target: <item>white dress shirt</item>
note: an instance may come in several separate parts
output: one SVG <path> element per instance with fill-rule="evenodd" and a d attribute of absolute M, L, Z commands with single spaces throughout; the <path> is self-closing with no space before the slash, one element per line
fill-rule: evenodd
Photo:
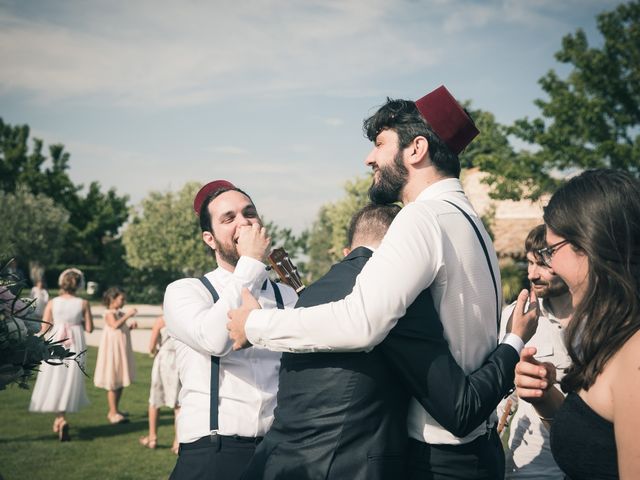
<path fill-rule="evenodd" d="M 177 424 L 177 433 L 180 443 L 189 443 L 210 434 L 210 395 L 211 355 L 220 356 L 219 389 L 219 434 L 224 435 L 236 435 L 250 437 L 263 436 L 271 426 L 276 400 L 280 355 L 258 346 L 235 352 L 231 350 L 232 344 L 227 331 L 228 311 L 241 305 L 241 291 L 243 287 L 248 288 L 264 309 L 276 308 L 275 296 L 270 283 L 262 290 L 267 274 L 264 264 L 254 259 L 242 256 L 233 273 L 221 268 L 205 274 L 221 298 L 214 304 L 210 293 L 198 278 L 186 278 L 173 282 L 167 287 L 164 300 L 164 316 L 170 334 L 176 341 L 176 361 L 182 386 L 179 400 L 181 407 Z M 294 289 L 278 283 L 285 307 L 293 307 L 297 299 Z"/>
<path fill-rule="evenodd" d="M 538 479 L 561 480 L 566 477 L 554 461 L 550 448 L 549 431 L 543 424 L 534 408 L 529 402 L 523 401 L 518 402 L 516 394 L 511 397 L 517 404 L 517 409 L 510 421 L 508 447 L 505 452 L 505 479 Z M 526 345 L 537 347 L 536 359 L 542 362 L 550 362 L 556 366 L 556 375 L 558 382 L 563 378 L 565 369 L 570 366 L 571 361 L 564 343 L 564 328 L 549 308 L 547 298 L 539 302 L 540 314 L 536 333 Z M 516 303 L 505 308 L 502 315 L 501 328 L 502 334 L 506 329 L 506 325 Z"/>
<path fill-rule="evenodd" d="M 298 352 L 325 351 L 355 351 L 372 348 L 381 342 L 421 291 L 429 286 L 454 358 L 467 374 L 480 367 L 497 343 L 499 306 L 501 302 L 500 272 L 491 240 L 464 193 L 458 179 L 445 179 L 426 188 L 415 201 L 405 206 L 392 223 L 380 246 L 358 276 L 353 292 L 341 301 L 309 308 L 291 310 L 286 312 L 252 311 L 245 326 L 248 339 L 255 345 L 262 345 L 274 350 Z M 484 424 L 463 439 L 457 438 L 440 426 L 416 401 L 411 401 L 408 422 L 410 436 L 421 441 L 452 444 L 469 442 L 487 430 Z M 495 293 L 487 261 L 473 228 L 458 210 L 443 200 L 452 201 L 473 218 L 485 241 L 498 287 L 499 304 L 496 305 Z M 523 342 L 514 334 L 505 340 L 519 351 Z"/>

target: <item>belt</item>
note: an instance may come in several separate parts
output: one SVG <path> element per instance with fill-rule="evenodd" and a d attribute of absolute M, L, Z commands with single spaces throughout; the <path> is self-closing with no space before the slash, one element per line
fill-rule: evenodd
<path fill-rule="evenodd" d="M 222 445 L 253 444 L 257 445 L 262 441 L 263 437 L 246 437 L 235 435 L 228 436 L 224 435 L 208 435 L 193 442 L 187 443 L 180 443 L 180 450 L 189 450 L 205 448 L 218 448 Z"/>

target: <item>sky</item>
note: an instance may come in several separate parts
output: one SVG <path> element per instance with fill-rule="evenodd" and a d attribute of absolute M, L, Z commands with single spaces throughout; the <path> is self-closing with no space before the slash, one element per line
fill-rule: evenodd
<path fill-rule="evenodd" d="M 296 232 L 311 226 L 322 205 L 342 198 L 344 183 L 368 172 L 363 160 L 372 146 L 362 133 L 362 121 L 386 101 L 386 97 L 416 99 L 443 84 L 460 100 L 471 100 L 473 107 L 491 111 L 501 124 L 538 115 L 533 99 L 545 97 L 537 82 L 551 68 L 564 75 L 568 69 L 554 60 L 563 36 L 581 27 L 593 45 L 600 41 L 595 18 L 598 13 L 615 8 L 619 1 L 601 0 L 245 0 L 241 1 L 83 0 L 0 0 L 0 116 L 6 124 L 29 124 L 32 135 L 48 144 L 62 143 L 71 154 L 69 175 L 74 182 L 88 185 L 92 180 L 128 196 L 133 207 L 152 191 L 178 191 L 188 181 L 206 182 L 224 177 L 251 194 L 262 216 Z"/>

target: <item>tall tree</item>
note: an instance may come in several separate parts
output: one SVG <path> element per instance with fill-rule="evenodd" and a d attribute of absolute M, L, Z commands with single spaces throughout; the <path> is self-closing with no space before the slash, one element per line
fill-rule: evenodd
<path fill-rule="evenodd" d="M 309 233 L 307 250 L 309 257 L 309 261 L 306 267 L 309 281 L 314 281 L 327 272 L 331 265 L 342 258 L 342 250 L 347 244 L 347 232 L 350 221 L 354 213 L 368 203 L 368 189 L 371 184 L 371 176 L 367 175 L 347 182 L 344 187 L 345 196 L 336 202 L 327 204 L 321 207 L 318 216 Z"/>
<path fill-rule="evenodd" d="M 110 249 L 104 246 L 117 238 L 118 229 L 126 221 L 128 214 L 128 196 L 118 196 L 114 188 L 102 194 L 99 182 L 92 182 L 84 195 L 82 194 L 83 186 L 74 184 L 68 175 L 70 156 L 62 144 L 50 144 L 48 158 L 43 152 L 43 141 L 33 138 L 31 151 L 29 148 L 30 129 L 27 125 L 13 126 L 7 124 L 0 117 L 0 191 L 13 192 L 22 185 L 36 195 L 41 194 L 50 198 L 69 212 L 69 226 L 64 243 L 64 250 L 60 258 L 63 262 L 78 264 L 98 264 L 105 260 L 105 256 Z"/>
<path fill-rule="evenodd" d="M 33 195 L 25 186 L 18 186 L 16 190 L 11 193 L 0 191 L 0 256 L 6 261 L 7 257 L 16 256 L 30 261 L 30 269 L 56 262 L 62 253 L 69 214 L 65 209 L 58 205 L 50 198 L 42 194 Z"/>
<path fill-rule="evenodd" d="M 561 182 L 559 173 L 598 167 L 610 167 L 640 174 L 640 2 L 632 1 L 597 16 L 597 24 L 603 40 L 601 47 L 590 46 L 584 31 L 580 30 L 563 38 L 561 50 L 554 55 L 558 61 L 572 67 L 565 79 L 552 70 L 538 81 L 549 98 L 535 101 L 541 112 L 541 118 L 518 120 L 511 129 L 513 134 L 536 148 L 523 152 L 514 160 L 491 168 L 491 173 L 500 178 L 503 197 L 516 199 L 522 195 L 536 199 L 544 192 L 552 190 Z"/>
<path fill-rule="evenodd" d="M 189 182 L 178 192 L 151 192 L 141 203 L 140 209 L 133 214 L 131 222 L 123 232 L 123 242 L 125 247 L 127 263 L 137 269 L 145 269 L 169 272 L 177 277 L 200 275 L 212 269 L 215 263 L 210 251 L 203 242 L 197 218 L 192 209 L 192 201 L 201 184 L 194 182 Z"/>

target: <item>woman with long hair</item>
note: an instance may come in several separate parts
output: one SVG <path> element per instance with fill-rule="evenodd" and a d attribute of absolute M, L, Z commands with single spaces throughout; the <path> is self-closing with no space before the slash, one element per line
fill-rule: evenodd
<path fill-rule="evenodd" d="M 515 385 L 518 395 L 533 404 L 541 418 L 551 429 L 551 448 L 557 463 L 571 479 L 592 478 L 604 479 L 613 478 L 640 479 L 640 445 L 637 440 L 637 433 L 640 429 L 640 287 L 640 181 L 628 173 L 605 169 L 587 171 L 569 181 L 554 194 L 544 212 L 547 246 L 539 252 L 549 267 L 568 284 L 575 312 L 566 332 L 565 340 L 572 363 L 561 382 L 561 387 L 567 394 L 566 399 L 552 387 L 554 369 L 538 362 L 532 357 L 536 349 L 524 349 L 516 369 Z"/>

